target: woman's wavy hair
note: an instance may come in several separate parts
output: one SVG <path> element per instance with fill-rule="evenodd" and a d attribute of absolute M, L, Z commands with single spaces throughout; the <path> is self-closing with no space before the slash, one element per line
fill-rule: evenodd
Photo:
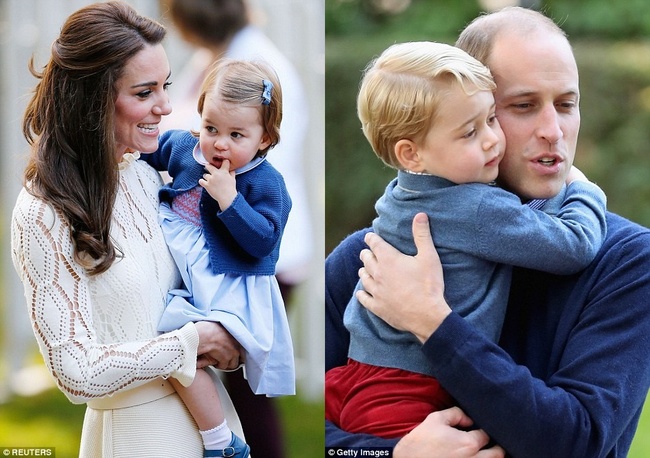
<path fill-rule="evenodd" d="M 165 27 L 156 22 L 140 15 L 126 3 L 117 1 L 89 5 L 73 13 L 64 24 L 58 37 L 52 45 L 50 59 L 40 73 L 35 69 L 33 57 L 29 64 L 30 72 L 39 79 L 23 118 L 23 134 L 31 146 L 31 153 L 24 176 L 24 185 L 29 192 L 52 205 L 70 224 L 75 258 L 91 276 L 102 273 L 110 267 L 119 254 L 110 237 L 110 226 L 118 182 L 118 174 L 114 120 L 117 85 L 127 62 L 147 45 L 155 45 L 161 43 L 166 33 Z"/>

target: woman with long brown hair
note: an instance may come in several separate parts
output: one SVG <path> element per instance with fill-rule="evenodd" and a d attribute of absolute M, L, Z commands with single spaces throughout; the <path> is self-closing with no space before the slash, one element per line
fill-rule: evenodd
<path fill-rule="evenodd" d="M 171 109 L 167 92 L 171 70 L 162 43 L 166 30 L 156 22 L 141 16 L 124 2 L 106 2 L 85 7 L 70 15 L 52 46 L 51 57 L 41 72 L 29 65 L 38 81 L 24 117 L 23 132 L 32 150 L 12 219 L 12 256 L 23 285 L 34 333 L 46 364 L 60 388 L 72 402 L 87 404 L 81 442 L 80 457 L 202 456 L 202 445 L 196 424 L 166 378 L 173 377 L 186 386 L 193 380 L 198 363 L 200 367 L 213 363 L 223 370 L 239 365 L 239 345 L 218 323 L 192 323 L 162 336 L 156 330 L 168 290 L 180 285 L 180 276 L 169 253 L 157 221 L 159 174 L 137 158 L 140 153 L 158 149 L 158 123 Z M 238 419 L 230 415 L 231 428 L 238 431 Z"/>

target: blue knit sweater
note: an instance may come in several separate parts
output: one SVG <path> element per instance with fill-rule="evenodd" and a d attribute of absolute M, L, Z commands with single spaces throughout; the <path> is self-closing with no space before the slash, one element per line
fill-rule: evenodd
<path fill-rule="evenodd" d="M 629 450 L 650 383 L 650 230 L 608 212 L 606 238 L 595 260 L 580 274 L 561 276 L 520 268 L 514 269 L 509 302 L 499 347 L 454 312 L 449 316 L 420 349 L 433 365 L 437 379 L 454 397 L 467 414 L 512 456 L 531 458 L 564 457 L 595 457 L 625 458 Z M 349 335 L 343 324 L 342 316 L 358 279 L 359 253 L 365 247 L 363 230 L 350 236 L 326 259 L 326 370 L 346 363 Z M 326 422 L 326 445 L 334 447 L 393 447 L 397 440 L 345 432 Z"/>
<path fill-rule="evenodd" d="M 389 243 L 408 255 L 416 254 L 411 229 L 413 215 L 423 210 L 429 214 L 433 238 L 443 266 L 446 301 L 462 316 L 492 341 L 498 341 L 505 313 L 513 266 L 527 267 L 558 274 L 571 274 L 583 269 L 593 260 L 606 235 L 605 211 L 606 199 L 601 189 L 592 183 L 575 182 L 561 192 L 561 198 L 553 200 L 560 206 L 551 210 L 556 216 L 532 209 L 522 204 L 517 196 L 498 187 L 478 183 L 458 185 L 437 176 L 418 175 L 400 171 L 376 204 L 377 215 L 372 228 Z M 361 306 L 353 295 L 345 315 L 345 323 L 351 335 L 349 356 L 354 360 L 373 365 L 397 368 L 435 376 L 432 365 L 420 350 L 421 344 L 413 335 L 396 330 Z"/>
<path fill-rule="evenodd" d="M 291 207 L 291 202 L 282 175 L 265 159 L 260 165 L 236 176 L 237 197 L 225 211 L 221 211 L 217 202 L 203 189 L 200 201 L 200 214 L 206 240 L 210 250 L 210 262 L 214 274 L 229 273 L 240 275 L 274 275 L 282 236 Z M 141 158 L 160 171 L 167 171 L 174 181 L 160 189 L 160 201 L 170 201 L 176 196 L 196 187 L 205 170 L 193 157 L 193 151 L 199 140 L 188 131 L 172 130 L 160 135 L 158 151 L 150 154 L 142 154 Z"/>

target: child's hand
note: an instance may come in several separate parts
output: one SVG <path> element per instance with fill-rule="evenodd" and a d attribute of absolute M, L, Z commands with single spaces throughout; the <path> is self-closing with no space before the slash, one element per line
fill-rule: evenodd
<path fill-rule="evenodd" d="M 577 167 L 573 166 L 572 166 L 567 176 L 566 180 L 566 184 L 568 185 L 574 181 L 582 181 L 587 182 L 589 181 L 582 171 L 580 171 Z"/>
<path fill-rule="evenodd" d="M 205 165 L 206 172 L 198 182 L 210 195 L 214 199 L 218 202 L 221 211 L 225 211 L 230 206 L 237 195 L 235 173 L 235 171 L 230 171 L 230 161 L 224 160 L 219 168 L 209 164 Z"/>

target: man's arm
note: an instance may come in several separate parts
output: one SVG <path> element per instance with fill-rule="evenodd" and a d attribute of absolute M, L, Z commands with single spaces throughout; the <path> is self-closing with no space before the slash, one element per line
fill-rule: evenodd
<path fill-rule="evenodd" d="M 339 244 L 325 260 L 325 308 L 326 370 L 346 364 L 350 337 L 348 332 L 343 323 L 343 317 L 347 304 L 352 296 L 358 280 L 358 270 L 362 265 L 359 254 L 366 247 L 363 236 L 371 230 L 365 229 L 352 234 Z M 326 447 L 384 447 L 390 449 L 397 443 L 396 439 L 389 440 L 366 434 L 349 434 L 330 422 L 326 420 Z"/>
<path fill-rule="evenodd" d="M 460 409 L 455 407 L 430 414 L 422 423 L 401 439 L 382 439 L 366 434 L 350 434 L 341 430 L 330 422 L 326 420 L 326 447 L 343 449 L 350 448 L 378 448 L 393 449 L 393 458 L 429 458 L 433 456 L 449 458 L 503 458 L 505 454 L 504 450 L 498 446 L 486 447 L 490 439 L 483 430 L 464 430 L 472 425 L 472 420 Z"/>
<path fill-rule="evenodd" d="M 503 451 L 499 446 L 481 450 L 490 440 L 483 430 L 464 431 L 460 429 L 470 426 L 473 421 L 459 409 L 454 408 L 432 414 L 420 425 L 402 439 L 386 439 L 366 434 L 352 434 L 342 430 L 330 422 L 326 420 L 326 446 L 334 448 L 377 448 L 394 449 L 394 458 L 407 457 L 411 458 L 437 456 L 443 456 L 499 458 L 503 456 Z M 325 271 L 326 279 L 326 370 L 346 364 L 349 341 L 349 334 L 343 323 L 343 314 L 358 282 L 358 271 L 362 264 L 358 254 L 366 247 L 364 237 L 370 230 L 366 229 L 348 236 L 327 258 Z"/>
<path fill-rule="evenodd" d="M 325 367 L 326 371 L 334 367 L 346 365 L 350 336 L 343 323 L 343 316 L 347 305 L 352 296 L 358 280 L 358 270 L 362 265 L 359 254 L 366 246 L 363 239 L 365 234 L 371 230 L 365 229 L 350 235 L 339 244 L 325 260 L 325 318 L 326 362 Z"/>
<path fill-rule="evenodd" d="M 414 334 L 421 342 L 425 342 L 452 311 L 444 299 L 444 287 L 442 267 L 440 260 L 433 244 L 427 214 L 419 213 L 414 216 L 412 229 L 417 253 L 413 256 L 405 256 L 374 233 L 369 233 L 364 237 L 370 249 L 364 249 L 360 255 L 364 266 L 359 270 L 363 289 L 356 292 L 357 298 L 363 306 L 380 317 L 394 328 Z"/>
<path fill-rule="evenodd" d="M 405 263 L 404 258 L 387 249 L 375 234 L 367 239 L 374 253 L 363 252 L 363 260 L 370 260 L 361 276 L 364 286 L 373 296 L 358 294 L 362 303 L 394 326 L 412 332 L 427 343 L 422 348 L 436 368 L 437 378 L 467 413 L 513 456 L 626 456 L 650 382 L 650 347 L 647 341 L 650 330 L 650 315 L 647 310 L 650 293 L 650 232 L 619 218 L 609 219 L 611 233 L 596 260 L 581 276 L 560 277 L 536 275 L 541 279 L 556 279 L 540 287 L 532 282 L 520 286 L 533 292 L 527 296 L 537 304 L 518 304 L 522 311 L 517 321 L 503 332 L 513 331 L 508 350 L 517 356 L 518 364 L 501 348 L 487 340 L 456 314 L 451 312 L 442 320 L 431 319 L 431 308 L 439 307 L 444 300 L 429 288 L 405 287 L 412 282 L 424 284 L 414 268 L 405 276 L 396 266 Z M 413 256 L 408 261 L 430 269 L 430 263 Z M 415 225 L 420 237 L 427 238 L 429 230 Z M 404 308 L 409 312 L 402 314 L 398 311 Z"/>
<path fill-rule="evenodd" d="M 392 450 L 400 439 L 385 439 L 368 434 L 353 434 L 342 430 L 326 419 L 325 424 L 325 446 L 329 448 L 380 448 Z"/>

